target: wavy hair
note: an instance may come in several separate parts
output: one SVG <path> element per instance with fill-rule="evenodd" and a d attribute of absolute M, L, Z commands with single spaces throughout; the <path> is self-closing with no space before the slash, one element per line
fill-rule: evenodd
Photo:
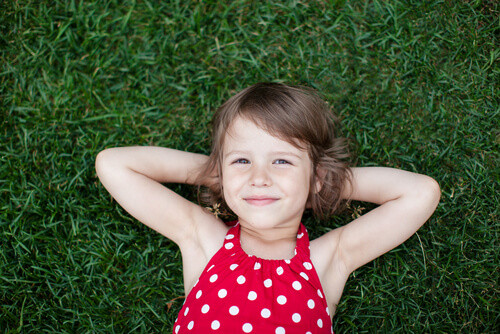
<path fill-rule="evenodd" d="M 347 160 L 350 156 L 347 145 L 347 140 L 339 135 L 340 124 L 338 119 L 324 100 L 319 97 L 315 90 L 300 86 L 293 86 L 277 83 L 258 83 L 247 88 L 234 95 L 217 110 L 212 121 L 212 150 L 200 178 L 196 180 L 198 184 L 210 184 L 206 192 L 200 192 L 200 200 L 206 204 L 211 205 L 221 204 L 223 209 L 227 209 L 223 196 L 222 181 L 222 163 L 224 142 L 227 130 L 236 118 L 243 117 L 250 120 L 270 134 L 288 142 L 298 148 L 307 150 L 313 165 L 313 172 L 311 176 L 311 189 L 307 204 L 312 210 L 315 216 L 324 217 L 332 214 L 340 208 L 342 201 L 341 194 L 346 182 L 351 182 L 351 171 Z M 319 178 L 322 185 L 320 191 L 314 191 L 316 182 Z"/>

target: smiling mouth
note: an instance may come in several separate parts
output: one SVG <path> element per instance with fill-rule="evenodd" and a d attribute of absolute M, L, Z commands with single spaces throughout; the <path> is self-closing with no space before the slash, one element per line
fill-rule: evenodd
<path fill-rule="evenodd" d="M 265 197 L 250 197 L 248 198 L 244 198 L 245 201 L 251 205 L 258 206 L 265 206 L 273 203 L 277 201 L 278 200 L 277 198 Z"/>

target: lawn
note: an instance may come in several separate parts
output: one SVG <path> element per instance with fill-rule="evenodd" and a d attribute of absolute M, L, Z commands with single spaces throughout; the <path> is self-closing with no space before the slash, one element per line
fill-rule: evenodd
<path fill-rule="evenodd" d="M 499 211 L 500 193 L 500 6 L 495 0 L 455 1 L 378 0 L 368 1 L 120 1 L 19 1 L 0 1 L 0 331 L 7 333 L 168 333 L 184 300 L 180 253 L 175 244 L 134 220 L 114 202 L 95 176 L 94 164 L 97 153 L 107 147 L 130 145 L 157 145 L 204 153 L 210 152 L 208 129 L 213 112 L 234 92 L 262 80 L 306 85 L 317 89 L 342 118 L 346 136 L 351 137 L 355 166 L 389 166 L 430 175 L 439 182 L 443 193 L 439 206 L 426 225 L 401 246 L 353 273 L 345 288 L 344 295 L 333 320 L 335 333 L 500 333 Z M 373 206 L 353 201 L 348 210 L 320 223 L 306 213 L 304 221 L 313 237 L 344 224 Z M 196 202 L 196 189 L 177 185 L 175 190 Z"/>

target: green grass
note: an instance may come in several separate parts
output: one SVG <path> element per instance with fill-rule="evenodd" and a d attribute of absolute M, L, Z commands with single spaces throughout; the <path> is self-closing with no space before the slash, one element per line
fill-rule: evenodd
<path fill-rule="evenodd" d="M 336 333 L 500 333 L 499 251 L 500 71 L 500 6 L 493 0 L 477 1 L 276 1 L 257 4 L 253 1 L 55 1 L 4 1 L 0 3 L 0 73 L 0 331 L 8 333 L 92 333 L 169 332 L 183 301 L 180 251 L 171 242 L 130 218 L 110 197 L 95 177 L 94 156 L 105 147 L 129 145 L 159 145 L 207 153 L 209 141 L 206 129 L 214 109 L 235 92 L 258 81 L 275 81 L 307 85 L 318 89 L 342 116 L 347 134 L 355 140 L 356 164 L 390 166 L 431 175 L 442 185 L 442 200 L 429 222 L 405 244 L 356 271 L 347 284 L 333 324 Z M 308 214 L 305 220 L 313 236 L 348 222 L 353 211 L 366 211 L 371 205 L 354 202 L 350 210 L 318 226 Z M 195 201 L 195 191 L 180 185 L 176 190 Z"/>

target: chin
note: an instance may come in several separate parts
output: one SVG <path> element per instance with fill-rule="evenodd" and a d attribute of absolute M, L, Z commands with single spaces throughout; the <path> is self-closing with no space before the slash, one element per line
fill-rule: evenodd
<path fill-rule="evenodd" d="M 253 215 L 251 216 L 238 216 L 239 221 L 243 223 L 243 225 L 249 226 L 250 225 L 255 228 L 262 229 L 267 229 L 275 227 L 277 223 L 277 221 L 272 219 L 269 217 L 263 217 L 259 215 Z"/>
<path fill-rule="evenodd" d="M 268 215 L 255 215 L 244 217 L 239 217 L 240 222 L 242 221 L 244 226 L 252 226 L 253 228 L 261 230 L 271 229 L 287 224 L 285 223 L 297 219 L 293 217 L 286 218 L 278 217 L 273 218 Z M 300 222 L 300 218 L 296 221 Z"/>

